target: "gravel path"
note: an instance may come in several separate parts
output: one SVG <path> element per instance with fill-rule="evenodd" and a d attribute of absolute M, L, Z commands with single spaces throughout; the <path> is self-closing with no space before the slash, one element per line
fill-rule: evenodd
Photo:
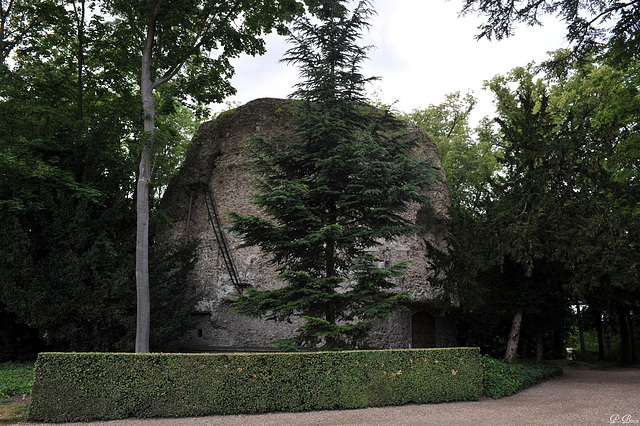
<path fill-rule="evenodd" d="M 515 395 L 497 400 L 485 398 L 479 401 L 377 408 L 340 411 L 324 411 L 297 413 L 277 413 L 258 415 L 215 416 L 194 418 L 130 420 L 84 423 L 68 423 L 64 425 L 125 426 L 188 426 L 221 425 L 263 426 L 302 425 L 480 425 L 575 425 L 640 424 L 640 368 L 619 368 L 598 370 L 564 367 L 564 375 L 525 390 Z M 22 425 L 42 425 L 33 422 Z"/>

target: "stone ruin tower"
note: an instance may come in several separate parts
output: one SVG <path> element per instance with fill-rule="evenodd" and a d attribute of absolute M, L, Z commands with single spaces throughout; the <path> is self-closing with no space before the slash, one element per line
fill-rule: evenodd
<path fill-rule="evenodd" d="M 257 247 L 237 248 L 241 241 L 225 227 L 231 224 L 225 212 L 233 211 L 243 215 L 259 212 L 251 201 L 255 176 L 251 174 L 247 137 L 258 136 L 267 139 L 292 137 L 291 114 L 288 107 L 292 101 L 280 99 L 258 99 L 238 108 L 220 114 L 215 120 L 203 123 L 198 130 L 182 166 L 167 188 L 160 207 L 170 218 L 175 225 L 166 230 L 165 237 L 180 242 L 198 238 L 198 262 L 190 278 L 203 295 L 192 317 L 192 327 L 186 349 L 202 351 L 239 351 L 270 350 L 274 339 L 291 337 L 300 324 L 259 320 L 239 315 L 231 311 L 230 304 L 238 293 L 248 285 L 259 289 L 274 288 L 283 284 L 275 278 L 275 272 Z M 397 291 L 411 290 L 414 302 L 390 319 L 376 321 L 370 336 L 371 346 L 381 348 L 444 347 L 455 345 L 455 321 L 443 315 L 434 302 L 439 292 L 430 286 L 424 239 L 443 247 L 444 225 L 450 200 L 448 187 L 442 172 L 428 194 L 433 202 L 429 205 L 413 205 L 407 214 L 423 229 L 418 233 L 388 242 L 372 251 L 384 264 L 391 265 L 404 260 L 410 260 L 410 266 L 405 275 L 398 283 Z M 420 147 L 414 155 L 430 159 L 435 167 L 441 169 L 437 145 L 418 128 L 410 128 L 411 136 L 418 138 Z"/>

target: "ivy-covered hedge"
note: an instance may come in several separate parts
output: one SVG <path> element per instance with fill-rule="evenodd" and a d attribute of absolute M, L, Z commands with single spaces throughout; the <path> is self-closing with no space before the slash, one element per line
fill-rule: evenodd
<path fill-rule="evenodd" d="M 245 414 L 265 412 L 360 408 L 364 407 L 467 400 L 476 400 L 482 395 L 482 371 L 478 349 L 473 348 L 429 349 L 334 352 L 258 354 L 111 354 L 89 353 L 43 353 L 39 355 L 35 369 L 35 379 L 29 416 L 31 420 L 56 422 L 158 417 L 179 417 L 221 414 Z"/>
<path fill-rule="evenodd" d="M 514 394 L 523 389 L 548 379 L 555 376 L 562 375 L 563 371 L 558 365 L 546 363 L 526 362 L 511 365 L 484 355 L 481 358 L 483 369 L 483 381 L 484 391 L 487 396 L 495 399 Z"/>

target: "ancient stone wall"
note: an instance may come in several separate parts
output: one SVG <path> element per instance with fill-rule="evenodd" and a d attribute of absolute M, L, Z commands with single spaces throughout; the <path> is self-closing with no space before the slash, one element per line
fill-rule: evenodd
<path fill-rule="evenodd" d="M 279 99 L 259 99 L 220 115 L 216 119 L 201 125 L 181 168 L 169 185 L 162 200 L 161 209 L 172 219 L 174 226 L 167 230 L 165 237 L 182 241 L 195 238 L 199 240 L 199 259 L 192 278 L 204 295 L 193 316 L 194 328 L 191 333 L 189 347 L 200 350 L 235 349 L 270 349 L 272 339 L 291 337 L 297 327 L 296 323 L 274 323 L 244 317 L 231 312 L 229 305 L 237 294 L 218 248 L 212 228 L 209 222 L 202 189 L 195 189 L 194 184 L 203 183 L 208 184 L 215 199 L 223 225 L 230 225 L 225 212 L 233 211 L 243 215 L 258 212 L 250 200 L 255 179 L 250 170 L 247 137 L 256 136 L 269 140 L 292 138 L 290 105 L 292 101 Z M 423 231 L 387 243 L 371 250 L 384 264 L 391 265 L 404 260 L 411 260 L 410 268 L 405 276 L 398 281 L 397 291 L 410 290 L 416 303 L 408 310 L 387 321 L 379 321 L 372 335 L 372 346 L 398 348 L 411 346 L 411 312 L 422 310 L 433 311 L 430 302 L 438 294 L 429 284 L 429 276 L 426 266 L 427 259 L 424 240 L 443 246 L 443 225 L 449 203 L 449 192 L 442 172 L 439 178 L 428 194 L 432 201 L 430 205 L 413 205 L 407 215 L 422 227 Z M 240 242 L 235 234 L 225 231 L 240 280 L 260 289 L 274 288 L 282 284 L 274 278 L 274 269 L 267 263 L 268 257 L 256 248 L 236 248 Z M 420 158 L 429 159 L 435 167 L 441 170 L 437 147 L 420 129 L 412 128 L 410 133 L 420 141 L 420 147 L 414 154 Z M 438 346 L 450 346 L 455 340 L 446 319 L 439 319 L 437 324 Z"/>

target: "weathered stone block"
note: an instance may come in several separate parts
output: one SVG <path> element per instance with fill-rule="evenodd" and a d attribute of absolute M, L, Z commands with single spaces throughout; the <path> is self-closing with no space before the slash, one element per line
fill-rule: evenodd
<path fill-rule="evenodd" d="M 195 188 L 194 184 L 203 183 L 210 185 L 224 227 L 230 224 L 224 212 L 233 211 L 243 215 L 259 212 L 250 200 L 255 177 L 250 170 L 251 160 L 247 150 L 247 138 L 256 135 L 268 140 L 292 138 L 290 105 L 292 101 L 279 99 L 258 99 L 238 108 L 221 114 L 214 120 L 201 125 L 181 168 L 166 190 L 160 207 L 173 220 L 174 226 L 166 231 L 166 237 L 177 240 L 198 238 L 200 242 L 199 259 L 192 278 L 203 293 L 203 299 L 193 317 L 194 323 L 189 345 L 193 349 L 203 350 L 260 349 L 270 348 L 272 339 L 292 337 L 298 324 L 267 322 L 244 317 L 231 312 L 229 304 L 237 292 L 232 283 L 209 221 L 202 191 Z M 409 309 L 386 321 L 378 321 L 371 337 L 371 344 L 376 347 L 391 348 L 406 348 L 416 345 L 416 328 L 413 315 L 419 312 L 429 312 L 437 321 L 419 327 L 434 327 L 426 334 L 433 337 L 429 346 L 450 346 L 455 344 L 455 323 L 441 317 L 431 301 L 440 293 L 430 285 L 425 240 L 444 248 L 444 225 L 450 200 L 444 174 L 442 172 L 428 194 L 432 200 L 429 205 L 412 205 L 406 215 L 421 227 L 420 232 L 391 241 L 370 250 L 378 258 L 381 265 L 389 266 L 401 261 L 410 260 L 410 267 L 405 276 L 398 280 L 396 291 L 411 291 L 415 302 Z M 229 232 L 225 233 L 240 280 L 260 289 L 271 289 L 282 285 L 275 277 L 275 271 L 268 261 L 268 257 L 257 248 L 236 248 L 240 242 L 237 236 Z M 411 137 L 419 139 L 419 147 L 414 154 L 420 159 L 429 159 L 436 168 L 441 169 L 437 146 L 419 128 L 411 127 Z"/>

